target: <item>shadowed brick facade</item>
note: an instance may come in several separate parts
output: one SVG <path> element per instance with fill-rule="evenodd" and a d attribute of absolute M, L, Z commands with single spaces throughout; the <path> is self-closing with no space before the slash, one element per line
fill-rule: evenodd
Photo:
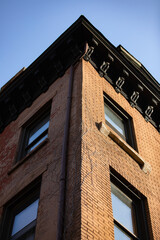
<path fill-rule="evenodd" d="M 1 89 L 0 96 L 0 187 L 0 207 L 1 239 L 5 240 L 10 238 L 13 221 L 13 217 L 9 217 L 14 205 L 18 202 L 25 202 L 22 196 L 32 195 L 37 187 L 39 190 L 39 203 L 35 231 L 35 240 L 60 240 L 65 239 L 84 240 L 88 239 L 101 240 L 114 240 L 114 220 L 111 193 L 111 180 L 117 178 L 134 195 L 143 200 L 144 230 L 137 230 L 138 239 L 145 240 L 149 239 L 159 240 L 160 230 L 160 148 L 159 126 L 160 112 L 159 85 L 143 66 L 120 45 L 117 49 L 107 40 L 82 16 L 30 66 L 9 82 Z M 134 146 L 127 142 L 110 126 L 106 123 L 104 110 L 105 96 L 115 103 L 118 108 L 129 116 L 132 122 L 132 127 Z M 46 138 L 32 150 L 28 153 L 22 155 L 21 151 L 25 136 L 24 131 L 30 123 L 41 117 L 45 107 L 49 105 L 49 126 Z M 67 117 L 69 125 L 66 127 Z M 71 104 L 69 109 L 69 100 Z"/>

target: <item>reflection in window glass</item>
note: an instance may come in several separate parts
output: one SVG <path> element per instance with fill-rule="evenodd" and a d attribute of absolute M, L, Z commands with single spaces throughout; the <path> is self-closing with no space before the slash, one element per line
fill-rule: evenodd
<path fill-rule="evenodd" d="M 119 189 L 114 185 L 112 183 L 112 201 L 113 213 L 114 219 L 115 219 L 128 229 L 130 231 L 133 233 L 135 233 L 133 222 L 133 213 L 132 200 L 127 196 Z"/>
<path fill-rule="evenodd" d="M 144 240 L 148 239 L 149 234 L 147 229 L 146 214 L 145 216 L 144 206 L 145 202 L 144 201 L 145 198 L 136 189 L 128 182 L 124 179 L 124 183 L 123 180 L 122 175 L 119 180 L 119 178 L 111 172 L 111 192 L 112 208 L 113 216 L 114 230 L 115 240 Z M 135 191 L 133 192 L 132 187 Z"/>
<path fill-rule="evenodd" d="M 32 204 L 27 207 L 22 211 L 15 216 L 14 219 L 12 231 L 12 236 L 21 230 L 37 218 L 38 205 L 39 201 L 38 198 L 37 200 L 32 203 Z"/>
<path fill-rule="evenodd" d="M 132 240 L 132 238 L 128 236 L 128 235 L 115 225 L 114 228 L 114 232 L 115 240 Z"/>
<path fill-rule="evenodd" d="M 104 105 L 105 113 L 105 117 L 106 121 L 107 121 L 119 132 L 124 136 L 125 136 L 125 132 L 123 120 L 106 104 Z"/>
<path fill-rule="evenodd" d="M 38 142 L 28 149 L 28 153 L 31 151 L 42 142 L 44 141 L 42 140 L 45 140 L 48 135 L 47 133 L 45 136 L 41 138 Z"/>
<path fill-rule="evenodd" d="M 35 122 L 33 126 L 32 126 L 27 129 L 26 140 L 25 152 L 26 154 L 33 150 L 36 147 L 43 141 L 48 137 L 49 120 L 49 115 L 46 116 Z M 28 138 L 27 136 L 28 134 Z"/>
<path fill-rule="evenodd" d="M 48 117 L 46 118 L 42 121 L 39 123 L 41 124 L 39 124 L 30 131 L 30 133 L 28 145 L 32 143 L 36 138 L 46 130 L 47 130 L 49 126 L 49 122 Z"/>

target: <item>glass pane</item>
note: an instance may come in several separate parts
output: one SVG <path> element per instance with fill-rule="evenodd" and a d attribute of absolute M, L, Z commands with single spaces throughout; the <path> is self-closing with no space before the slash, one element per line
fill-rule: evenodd
<path fill-rule="evenodd" d="M 39 199 L 37 199 L 37 200 L 27 207 L 22 211 L 15 216 L 14 219 L 12 231 L 12 236 L 25 227 L 30 223 L 37 218 L 37 214 L 38 208 Z"/>
<path fill-rule="evenodd" d="M 47 134 L 44 136 L 37 142 L 31 147 L 28 149 L 27 153 L 29 153 L 31 151 L 37 146 L 44 140 L 47 138 L 48 134 Z"/>
<path fill-rule="evenodd" d="M 115 240 L 132 240 L 132 238 L 130 237 L 118 227 L 115 225 L 114 226 L 114 234 Z"/>
<path fill-rule="evenodd" d="M 108 106 L 105 103 L 104 107 L 105 111 L 105 119 L 118 131 L 124 136 L 125 136 L 125 132 L 123 120 Z"/>
<path fill-rule="evenodd" d="M 49 117 L 48 116 L 44 119 L 31 130 L 30 133 L 29 138 L 28 145 L 34 141 L 37 137 L 47 129 L 48 129 L 49 125 L 49 119 L 48 119 Z"/>
<path fill-rule="evenodd" d="M 134 220 L 133 211 L 133 209 L 132 200 L 127 196 L 119 189 L 113 184 L 111 184 L 112 194 L 111 193 L 112 198 L 112 202 L 113 212 L 114 219 L 115 219 L 131 232 L 135 234 L 136 234 L 135 228 L 133 220 Z"/>

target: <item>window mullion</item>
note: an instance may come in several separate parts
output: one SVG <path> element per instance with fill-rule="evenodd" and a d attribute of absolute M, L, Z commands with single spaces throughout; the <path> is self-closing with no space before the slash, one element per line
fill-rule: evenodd
<path fill-rule="evenodd" d="M 115 226 L 116 224 L 119 228 L 120 226 L 120 230 L 121 229 L 131 237 L 135 240 L 140 240 L 140 239 L 126 228 L 120 223 L 115 219 L 114 220 Z"/>
<path fill-rule="evenodd" d="M 16 240 L 23 236 L 25 234 L 29 232 L 35 228 L 36 224 L 36 219 L 34 220 L 29 224 L 21 230 L 11 237 L 11 240 Z"/>
<path fill-rule="evenodd" d="M 111 181 L 113 178 L 113 182 L 112 180 L 113 184 L 116 180 L 116 185 L 120 186 L 118 185 L 120 185 L 125 189 L 127 190 L 127 194 L 130 196 L 131 196 L 140 201 L 141 201 L 141 198 L 134 192 L 124 183 L 118 178 L 116 177 L 114 173 L 110 172 L 111 177 Z"/>
<path fill-rule="evenodd" d="M 46 130 L 39 135 L 35 140 L 25 147 L 25 149 L 26 151 L 36 144 L 39 140 L 47 134 L 48 130 L 47 128 Z"/>

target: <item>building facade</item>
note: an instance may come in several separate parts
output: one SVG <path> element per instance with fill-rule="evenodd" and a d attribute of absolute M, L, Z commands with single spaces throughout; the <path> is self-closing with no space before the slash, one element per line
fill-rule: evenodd
<path fill-rule="evenodd" d="M 82 16 L 64 33 L 32 64 L 27 69 L 23 69 L 1 89 L 0 96 L 0 221 L 0 239 L 25 240 L 52 240 L 72 239 L 117 240 L 129 239 L 152 240 L 158 240 L 160 233 L 160 140 L 159 132 L 160 120 L 160 90 L 159 85 L 141 63 L 125 50 L 122 46 L 115 47 L 84 17 Z"/>

